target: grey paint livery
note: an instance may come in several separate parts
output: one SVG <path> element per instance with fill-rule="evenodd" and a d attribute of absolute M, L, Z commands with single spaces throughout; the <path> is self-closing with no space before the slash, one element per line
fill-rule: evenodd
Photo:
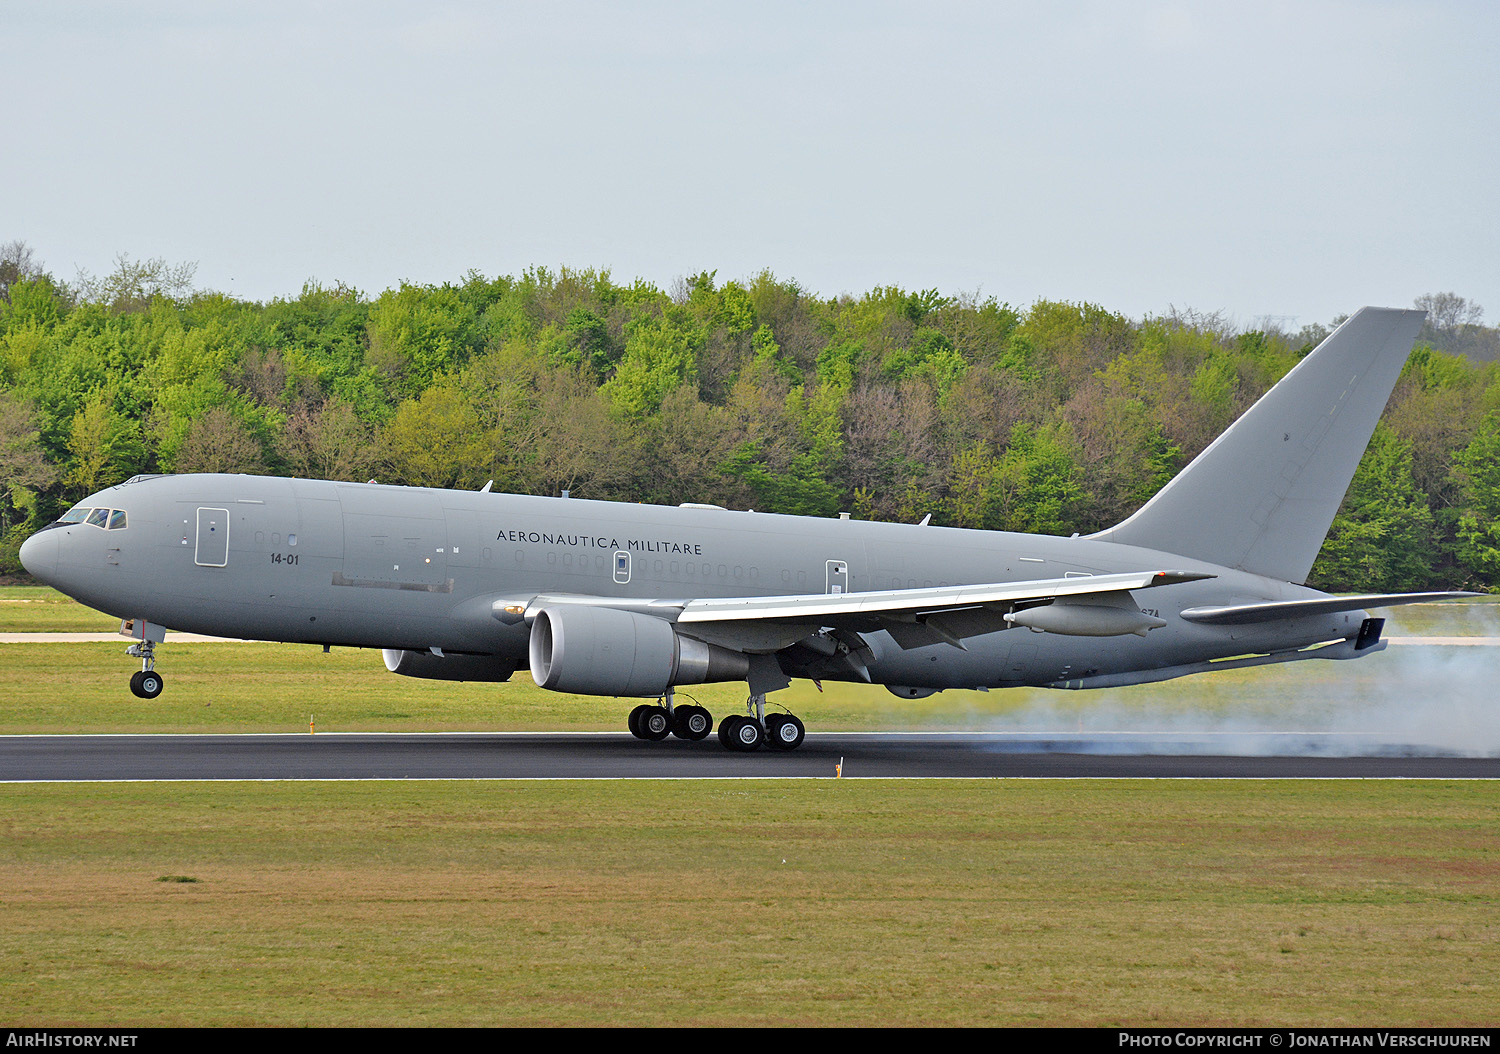
<path fill-rule="evenodd" d="M 1062 538 L 899 524 L 803 518 L 705 507 L 671 507 L 238 475 L 147 476 L 95 494 L 80 505 L 126 511 L 127 527 L 111 531 L 85 523 L 56 524 L 27 540 L 20 555 L 28 571 L 86 604 L 127 620 L 145 642 L 162 638 L 160 628 L 257 639 L 386 649 L 388 667 L 415 676 L 502 681 L 529 664 L 540 682 L 600 694 L 670 696 L 671 685 L 721 679 L 748 679 L 753 702 L 798 676 L 874 682 L 910 697 L 945 688 L 1088 687 L 1147 682 L 1206 670 L 1310 658 L 1351 658 L 1384 648 L 1364 607 L 1463 594 L 1332 598 L 1302 585 L 1423 320 L 1421 312 L 1366 308 L 1349 319 L 1138 512 L 1118 526 L 1089 537 Z"/>

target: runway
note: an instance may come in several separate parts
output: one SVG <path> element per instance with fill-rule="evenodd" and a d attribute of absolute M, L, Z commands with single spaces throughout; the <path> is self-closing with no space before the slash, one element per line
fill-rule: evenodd
<path fill-rule="evenodd" d="M 797 752 L 738 754 L 723 750 L 715 740 L 642 742 L 622 733 L 448 733 L 416 734 L 0 736 L 0 782 L 242 780 L 830 778 L 841 763 L 843 778 L 1323 778 L 1500 779 L 1500 757 L 1456 757 L 1357 737 L 1296 733 L 1249 736 L 1203 734 L 1143 737 L 1129 734 L 1043 735 L 812 733 Z"/>

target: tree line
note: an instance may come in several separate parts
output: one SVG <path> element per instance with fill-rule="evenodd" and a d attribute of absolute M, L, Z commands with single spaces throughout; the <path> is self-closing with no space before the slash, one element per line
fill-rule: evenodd
<path fill-rule="evenodd" d="M 58 281 L 18 242 L 0 248 L 0 572 L 16 570 L 19 541 L 88 493 L 142 472 L 254 472 L 442 487 L 479 488 L 670 504 L 695 500 L 763 511 L 904 521 L 1055 534 L 1089 533 L 1119 521 L 1144 502 L 1341 321 L 1288 332 L 1271 323 L 1240 329 L 1221 316 L 1179 310 L 1137 321 L 1095 305 L 1041 301 L 1021 309 L 991 298 L 881 287 L 860 296 L 820 297 L 767 271 L 741 282 L 703 271 L 664 290 L 646 281 L 616 282 L 607 271 L 532 268 L 519 275 L 397 287 L 371 297 L 345 285 L 308 282 L 297 296 L 256 303 L 193 288 L 193 267 L 119 257 L 111 274 Z M 1500 343 L 1477 306 L 1449 293 L 1418 299 L 1431 313 L 1319 558 L 1311 582 L 1336 591 L 1500 586 L 1500 364 L 1485 359 Z"/>

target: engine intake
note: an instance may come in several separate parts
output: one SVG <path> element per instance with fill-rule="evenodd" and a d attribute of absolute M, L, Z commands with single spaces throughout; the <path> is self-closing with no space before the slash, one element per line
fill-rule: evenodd
<path fill-rule="evenodd" d="M 680 635 L 671 623 L 656 617 L 621 610 L 583 605 L 557 605 L 537 611 L 532 624 L 529 646 L 530 671 L 538 686 L 553 691 L 615 696 L 657 696 L 671 686 L 743 679 L 748 676 L 749 664 L 747 655 Z"/>

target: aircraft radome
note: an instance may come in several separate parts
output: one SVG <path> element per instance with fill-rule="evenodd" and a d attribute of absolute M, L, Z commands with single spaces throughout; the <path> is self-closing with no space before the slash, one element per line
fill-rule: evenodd
<path fill-rule="evenodd" d="M 713 716 L 697 705 L 674 705 L 673 687 L 715 681 L 748 681 L 747 713 L 725 717 L 717 733 L 729 750 L 795 749 L 805 730 L 793 714 L 766 712 L 766 697 L 798 678 L 878 683 L 907 699 L 950 688 L 1052 687 L 1077 689 L 1137 684 L 1215 670 L 1311 659 L 1354 659 L 1383 649 L 1382 621 L 1363 610 L 1465 593 L 1330 596 L 1303 585 L 1423 321 L 1421 311 L 1365 308 L 1346 321 L 1134 515 L 1097 535 L 1070 538 L 735 511 L 700 505 L 673 507 L 242 475 L 139 476 L 91 496 L 24 543 L 20 559 L 36 578 L 119 619 L 143 668 L 130 679 L 134 694 L 151 699 L 163 689 L 154 657 L 168 630 L 275 641 L 381 648 L 390 671 L 414 677 L 502 682 L 524 665 L 545 690 L 659 700 L 635 707 L 628 725 L 637 737 L 702 739 L 713 731 Z"/>

